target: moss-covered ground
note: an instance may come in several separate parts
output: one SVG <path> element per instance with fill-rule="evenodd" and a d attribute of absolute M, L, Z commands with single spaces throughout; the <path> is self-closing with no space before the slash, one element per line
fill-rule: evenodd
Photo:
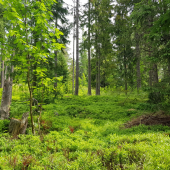
<path fill-rule="evenodd" d="M 120 170 L 126 169 L 131 170 L 143 169 L 148 170 L 155 170 L 159 169 L 163 170 L 170 169 L 170 129 L 168 126 L 156 125 L 152 126 L 140 125 L 125 129 L 124 124 L 131 119 L 151 112 L 151 108 L 146 104 L 146 97 L 144 94 L 138 95 L 132 94 L 128 97 L 123 94 L 119 94 L 115 92 L 115 94 L 98 96 L 73 96 L 69 95 L 56 99 L 54 103 L 43 105 L 43 108 L 41 124 L 41 135 L 36 134 L 34 137 L 31 133 L 30 121 L 25 135 L 20 135 L 16 140 L 9 136 L 7 126 L 10 121 L 0 121 L 0 169 L 5 170 L 19 170 L 24 169 L 47 170 L 51 169 L 62 170 L 113 170 L 111 169 Z M 14 93 L 13 101 L 11 107 L 11 117 L 15 117 L 20 118 L 24 112 L 28 111 L 29 107 L 27 101 L 23 102 L 22 96 L 18 96 Z M 37 121 L 38 113 L 34 114 L 35 127 L 38 133 L 38 125 Z"/>

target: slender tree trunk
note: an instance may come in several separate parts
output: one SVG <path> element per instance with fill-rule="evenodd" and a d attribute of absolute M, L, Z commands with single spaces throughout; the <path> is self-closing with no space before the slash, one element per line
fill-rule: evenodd
<path fill-rule="evenodd" d="M 75 95 L 78 95 L 79 83 L 79 0 L 77 0 L 76 11 L 76 26 L 77 24 L 76 31 L 76 41 L 77 39 L 76 44 L 76 78 L 75 91 Z"/>
<path fill-rule="evenodd" d="M 74 70 L 75 70 L 74 65 L 75 65 L 74 62 L 75 58 L 74 60 L 75 50 L 75 21 L 76 23 L 75 18 L 75 2 L 74 0 L 74 4 L 73 13 L 74 13 L 73 18 L 74 23 L 73 32 L 73 69 L 72 82 L 72 94 L 74 94 L 74 73 L 75 75 Z"/>
<path fill-rule="evenodd" d="M 90 0 L 89 0 L 89 4 L 88 15 L 88 95 L 91 95 L 91 58 L 90 54 L 91 50 L 90 45 Z"/>
<path fill-rule="evenodd" d="M 158 77 L 158 75 L 157 64 L 152 64 L 151 69 L 149 71 L 149 86 L 152 87 L 154 85 L 159 82 Z"/>
<path fill-rule="evenodd" d="M 96 44 L 96 95 L 100 95 L 100 50 L 97 45 L 97 43 Z M 97 41 L 97 37 L 96 40 Z"/>
<path fill-rule="evenodd" d="M 149 86 L 152 87 L 153 80 L 152 79 L 152 69 L 150 67 L 149 74 Z"/>
<path fill-rule="evenodd" d="M 37 84 L 37 75 L 36 74 L 37 64 L 36 62 L 33 66 L 33 71 L 34 69 L 33 74 L 33 84 L 32 82 L 33 86 L 33 92 L 35 88 L 36 88 Z"/>
<path fill-rule="evenodd" d="M 75 47 L 74 40 L 74 32 L 73 34 L 73 73 L 72 78 L 73 76 L 72 81 L 72 94 L 74 94 L 74 68 L 75 70 L 74 65 L 75 65 L 74 62 L 74 51 L 75 49 L 74 45 Z"/>
<path fill-rule="evenodd" d="M 100 49 L 99 49 L 98 62 L 98 93 L 96 94 L 100 95 Z"/>
<path fill-rule="evenodd" d="M 168 59 L 168 75 L 169 85 L 170 83 L 170 59 Z"/>
<path fill-rule="evenodd" d="M 55 77 L 57 78 L 57 51 L 53 52 L 55 53 L 55 59 L 54 57 L 55 62 L 54 60 L 55 64 Z M 57 89 L 57 80 L 56 78 L 54 85 L 54 88 Z M 58 22 L 56 17 L 55 27 L 57 28 L 57 22 Z"/>
<path fill-rule="evenodd" d="M 55 51 L 55 59 L 54 57 L 55 63 L 55 76 L 57 79 L 57 51 Z M 56 90 L 57 88 L 57 80 L 55 80 L 54 87 Z"/>
<path fill-rule="evenodd" d="M 137 80 L 137 88 L 138 92 L 141 86 L 141 80 L 140 65 L 140 51 L 139 38 L 139 34 L 137 33 L 135 33 L 136 45 L 136 57 L 137 61 L 136 66 Z"/>
<path fill-rule="evenodd" d="M 1 59 L 1 88 L 3 88 L 4 84 L 4 61 L 2 60 L 2 56 Z"/>
<path fill-rule="evenodd" d="M 127 96 L 127 88 L 128 90 L 127 85 L 127 71 L 126 64 L 126 60 L 125 51 L 124 53 L 124 76 L 125 82 L 124 80 L 125 86 L 125 93 Z"/>
<path fill-rule="evenodd" d="M 158 77 L 158 75 L 157 64 L 153 64 L 153 83 L 155 84 L 159 82 Z"/>
<path fill-rule="evenodd" d="M 98 84 L 98 80 L 99 82 L 98 77 L 98 60 L 97 58 L 96 65 L 96 95 L 100 95 L 98 93 L 98 87 L 99 89 Z M 97 54 L 96 53 L 96 55 L 97 55 Z"/>
<path fill-rule="evenodd" d="M 32 133 L 34 136 L 35 132 L 34 125 L 33 114 L 32 109 L 33 95 L 33 90 L 31 86 L 31 81 L 30 72 L 31 74 L 30 66 L 31 68 L 30 60 L 30 56 L 28 53 L 27 58 L 27 62 L 28 66 L 27 77 L 28 85 L 30 96 L 30 115 L 31 119 Z M 28 34 L 27 29 L 25 29 L 26 35 L 26 41 L 28 45 Z M 27 26 L 27 13 L 25 13 L 25 26 Z M 27 0 L 25 0 L 25 4 L 27 4 Z M 27 7 L 25 7 L 26 9 L 27 11 Z"/>

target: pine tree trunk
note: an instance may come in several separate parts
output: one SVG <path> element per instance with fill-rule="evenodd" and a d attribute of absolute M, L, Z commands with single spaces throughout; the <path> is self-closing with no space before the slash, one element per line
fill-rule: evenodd
<path fill-rule="evenodd" d="M 75 51 L 74 42 L 74 31 L 73 33 L 73 69 L 72 82 L 72 94 L 74 94 L 74 68 L 75 70 L 74 65 L 75 65 L 74 62 L 74 49 Z"/>
<path fill-rule="evenodd" d="M 89 0 L 88 4 L 89 2 L 88 16 L 88 95 L 91 95 L 91 59 L 90 52 L 91 48 L 90 47 L 90 0 Z"/>
<path fill-rule="evenodd" d="M 153 64 L 153 83 L 155 84 L 159 82 L 158 77 L 158 75 L 157 64 Z"/>
<path fill-rule="evenodd" d="M 124 53 L 124 78 L 125 82 L 124 80 L 125 86 L 125 93 L 127 96 L 127 88 L 128 90 L 127 85 L 127 74 L 126 61 L 126 57 Z"/>
<path fill-rule="evenodd" d="M 137 80 L 137 88 L 138 92 L 141 86 L 141 80 L 140 65 L 140 51 L 139 38 L 139 34 L 137 33 L 135 33 L 136 45 L 136 57 L 137 61 L 136 66 Z"/>
<path fill-rule="evenodd" d="M 158 77 L 158 75 L 157 64 L 152 64 L 151 69 L 149 71 L 149 86 L 152 87 L 154 85 L 159 82 Z"/>
<path fill-rule="evenodd" d="M 170 59 L 168 59 L 168 77 L 167 75 L 168 79 L 170 85 Z"/>
<path fill-rule="evenodd" d="M 77 24 L 76 31 L 76 41 L 77 39 L 76 44 L 76 78 L 75 91 L 75 95 L 78 95 L 79 83 L 79 0 L 77 0 L 76 11 L 76 26 Z"/>
<path fill-rule="evenodd" d="M 149 86 L 152 87 L 152 81 L 153 83 L 152 76 L 153 78 L 152 73 L 152 69 L 150 69 L 149 72 Z"/>
<path fill-rule="evenodd" d="M 73 32 L 73 68 L 72 81 L 72 94 L 74 94 L 74 73 L 75 75 L 74 70 L 75 70 L 74 65 L 75 65 L 74 62 L 75 58 L 74 60 L 75 56 L 74 58 L 75 54 L 75 21 L 76 23 L 75 18 L 75 2 L 74 2 L 73 15 L 74 13 L 73 18 L 74 23 Z"/>

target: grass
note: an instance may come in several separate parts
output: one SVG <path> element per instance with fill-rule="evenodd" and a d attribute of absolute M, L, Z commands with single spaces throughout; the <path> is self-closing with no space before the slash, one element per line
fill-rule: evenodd
<path fill-rule="evenodd" d="M 81 169 L 86 170 L 120 170 L 125 169 L 129 170 L 146 169 L 144 170 L 170 169 L 169 160 L 170 154 L 169 150 L 170 146 L 169 138 L 170 134 L 170 127 L 160 125 L 150 126 L 142 125 L 126 129 L 123 124 L 135 117 L 151 112 L 149 107 L 145 108 L 146 94 L 136 95 L 138 94 L 132 94 L 128 97 L 121 93 L 120 94 L 115 92 L 110 95 L 103 94 L 102 96 L 73 96 L 69 95 L 56 99 L 54 103 L 48 104 L 43 106 L 43 111 L 41 123 L 41 127 L 42 135 L 38 135 L 32 136 L 30 127 L 28 125 L 27 134 L 25 135 L 19 135 L 19 139 L 13 139 L 6 133 L 1 133 L 0 144 L 0 169 L 18 170 L 25 169 L 34 169 L 38 170 L 51 169 L 62 170 L 64 169 L 77 170 Z M 11 107 L 11 116 L 19 118 L 22 114 L 24 112 L 28 111 L 28 103 L 20 102 L 26 100 L 20 97 L 21 93 L 15 93 Z M 0 121 L 0 130 L 3 131 L 7 123 Z M 34 115 L 35 124 L 36 126 L 38 113 Z"/>

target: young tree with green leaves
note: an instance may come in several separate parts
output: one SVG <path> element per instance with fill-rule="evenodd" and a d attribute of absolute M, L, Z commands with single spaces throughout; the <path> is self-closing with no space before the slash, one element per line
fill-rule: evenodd
<path fill-rule="evenodd" d="M 13 59 L 17 64 L 15 70 L 21 70 L 24 75 L 26 72 L 26 82 L 27 82 L 30 95 L 30 113 L 32 128 L 32 132 L 34 135 L 34 125 L 32 109 L 33 97 L 33 81 L 32 77 L 35 70 L 38 77 L 41 81 L 42 86 L 46 78 L 45 74 L 47 70 L 43 67 L 42 63 L 47 62 L 47 58 L 52 55 L 50 51 L 58 50 L 64 47 L 62 44 L 57 43 L 54 37 L 60 38 L 61 32 L 51 24 L 49 22 L 52 16 L 51 7 L 55 1 L 54 0 L 38 1 L 24 0 L 26 1 L 20 0 L 1 0 L 0 2 L 3 6 L 5 10 L 4 13 L 4 17 L 9 21 L 12 26 L 10 30 L 8 30 L 8 38 L 15 37 L 14 43 L 15 43 L 17 47 L 19 52 L 14 54 Z M 33 32 L 36 32 L 38 39 L 36 43 L 32 43 Z M 33 26 L 29 23 L 34 15 L 35 25 Z M 14 47 L 8 47 L 7 43 L 4 49 L 11 48 L 12 51 Z M 37 64 L 36 70 L 31 66 Z"/>

